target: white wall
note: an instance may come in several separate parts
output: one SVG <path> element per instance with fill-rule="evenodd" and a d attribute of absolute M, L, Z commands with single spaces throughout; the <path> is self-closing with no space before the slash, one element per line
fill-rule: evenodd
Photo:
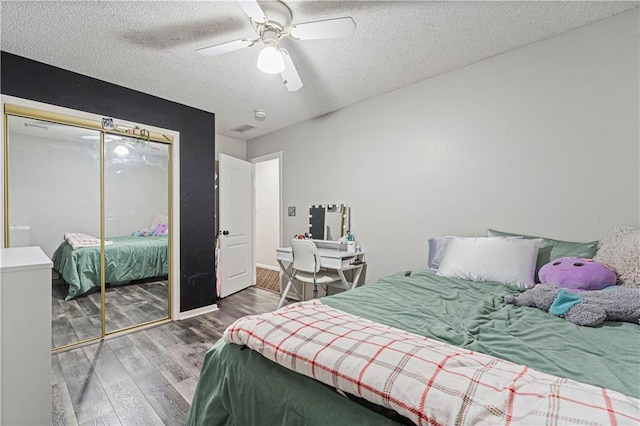
<path fill-rule="evenodd" d="M 247 148 L 246 141 L 233 138 L 222 135 L 216 134 L 215 147 L 215 159 L 218 160 L 219 159 L 218 155 L 221 153 L 229 155 L 243 160 L 247 160 Z"/>
<path fill-rule="evenodd" d="M 295 205 L 300 213 L 314 203 L 340 199 L 352 207 L 352 229 L 365 250 L 368 263 L 367 281 L 397 270 L 425 268 L 428 235 L 482 235 L 487 227 L 570 240 L 598 240 L 609 227 L 618 224 L 639 225 L 639 82 L 638 9 L 626 13 L 360 103 L 344 109 L 247 142 L 247 153 L 250 158 L 277 151 L 283 151 L 283 208 Z M 307 219 L 305 214 L 284 218 L 284 236 L 306 231 Z"/>
<path fill-rule="evenodd" d="M 275 257 L 275 251 L 279 246 L 280 234 L 279 223 L 279 194 L 280 189 L 279 174 L 279 164 L 280 160 L 278 158 L 255 163 L 254 167 L 255 179 L 255 184 L 254 188 L 255 194 L 256 227 L 255 231 L 256 263 L 261 266 L 269 266 L 275 269 L 278 267 Z"/>

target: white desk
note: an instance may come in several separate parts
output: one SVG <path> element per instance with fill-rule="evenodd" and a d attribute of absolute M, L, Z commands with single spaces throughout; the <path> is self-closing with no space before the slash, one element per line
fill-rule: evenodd
<path fill-rule="evenodd" d="M 317 248 L 321 258 L 321 267 L 323 268 L 336 270 L 345 289 L 350 290 L 356 287 L 365 264 L 363 251 L 354 253 L 334 248 L 321 248 Z M 291 270 L 290 266 L 293 262 L 293 256 L 291 247 L 285 247 L 276 249 L 276 259 L 283 274 L 287 279 L 287 284 L 292 281 Z M 343 273 L 350 270 L 354 271 L 353 279 L 350 283 Z M 279 309 L 282 305 L 287 295 L 281 286 L 282 296 L 278 305 Z M 291 286 L 300 299 L 302 297 L 293 283 Z M 352 263 L 357 260 L 361 262 L 357 264 Z"/>

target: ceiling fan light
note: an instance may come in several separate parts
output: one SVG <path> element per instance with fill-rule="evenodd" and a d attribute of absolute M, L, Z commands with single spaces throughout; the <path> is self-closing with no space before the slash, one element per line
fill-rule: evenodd
<path fill-rule="evenodd" d="M 262 49 L 258 56 L 257 68 L 261 71 L 268 74 L 276 74 L 280 73 L 284 70 L 285 66 L 283 57 L 278 47 L 269 45 Z"/>
<path fill-rule="evenodd" d="M 129 154 L 129 150 L 125 145 L 119 144 L 114 148 L 114 152 L 117 156 L 122 157 L 126 156 Z"/>

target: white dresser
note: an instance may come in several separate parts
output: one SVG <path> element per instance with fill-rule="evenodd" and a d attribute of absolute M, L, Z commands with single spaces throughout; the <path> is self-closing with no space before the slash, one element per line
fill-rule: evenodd
<path fill-rule="evenodd" d="M 19 247 L 0 250 L 0 425 L 39 425 L 50 424 L 51 400 L 51 273 L 52 263 L 39 247 Z"/>

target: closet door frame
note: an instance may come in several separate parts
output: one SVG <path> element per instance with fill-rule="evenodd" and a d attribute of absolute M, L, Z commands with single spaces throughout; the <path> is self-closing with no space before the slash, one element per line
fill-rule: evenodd
<path fill-rule="evenodd" d="M 179 132 L 140 124 L 114 118 L 115 129 L 103 128 L 102 117 L 98 115 L 14 97 L 2 94 L 3 117 L 1 121 L 3 140 L 3 146 L 0 152 L 0 166 L 3 170 L 0 174 L 0 185 L 4 207 L 0 212 L 3 225 L 0 229 L 0 240 L 5 248 L 10 246 L 9 187 L 9 140 L 8 116 L 17 116 L 100 131 L 100 210 L 101 268 L 101 336 L 84 340 L 52 349 L 53 353 L 108 338 L 113 337 L 174 320 L 179 318 L 180 263 L 179 248 L 180 244 L 179 221 L 179 190 L 174 192 L 174 188 L 179 188 Z M 167 193 L 169 227 L 168 244 L 168 271 L 167 318 L 148 322 L 110 332 L 106 331 L 104 246 L 105 236 L 105 203 L 104 199 L 105 163 L 105 138 L 107 134 L 117 135 L 163 143 L 168 145 L 168 189 Z M 140 132 L 143 128 L 146 132 Z"/>

